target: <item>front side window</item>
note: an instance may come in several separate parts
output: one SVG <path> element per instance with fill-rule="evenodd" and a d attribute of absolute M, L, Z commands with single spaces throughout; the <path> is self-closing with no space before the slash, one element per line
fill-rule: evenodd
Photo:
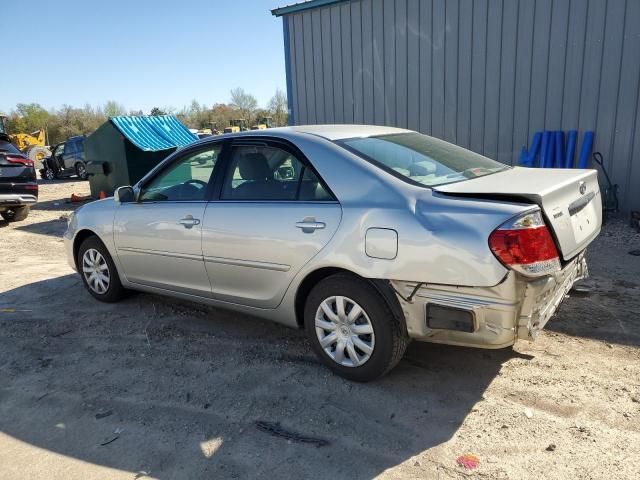
<path fill-rule="evenodd" d="M 140 197 L 140 201 L 198 201 L 205 200 L 208 186 L 221 150 L 221 145 L 215 145 L 205 150 L 190 154 L 172 164 L 149 182 L 143 189 Z"/>
<path fill-rule="evenodd" d="M 397 176 L 409 181 L 431 187 L 470 179 L 492 174 L 510 167 L 468 150 L 438 139 L 414 132 L 341 140 L 337 143 L 372 163 Z"/>
<path fill-rule="evenodd" d="M 313 201 L 332 200 L 331 196 L 324 187 L 313 171 L 289 151 L 277 147 L 258 145 L 254 146 L 239 146 L 233 147 L 228 171 L 223 185 L 222 200 L 288 200 Z"/>
<path fill-rule="evenodd" d="M 61 158 L 65 152 L 65 144 L 60 144 L 54 151 L 53 156 L 57 158 Z"/>

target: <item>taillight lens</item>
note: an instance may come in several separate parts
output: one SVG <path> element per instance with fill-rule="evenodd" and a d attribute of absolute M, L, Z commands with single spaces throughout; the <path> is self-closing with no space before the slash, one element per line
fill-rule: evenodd
<path fill-rule="evenodd" d="M 6 161 L 7 161 L 12 164 L 17 164 L 27 166 L 34 166 L 34 162 L 31 160 L 27 158 L 19 156 L 15 156 L 7 155 L 5 157 Z"/>
<path fill-rule="evenodd" d="M 539 276 L 548 274 L 559 270 L 560 266 L 559 256 L 553 239 L 543 219 L 540 210 L 527 213 L 505 223 L 492 232 L 489 238 L 489 246 L 496 257 L 506 266 L 528 276 Z"/>

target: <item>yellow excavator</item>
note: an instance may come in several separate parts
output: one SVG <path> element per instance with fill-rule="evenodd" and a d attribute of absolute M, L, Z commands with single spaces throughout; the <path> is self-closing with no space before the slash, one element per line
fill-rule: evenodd
<path fill-rule="evenodd" d="M 36 167 L 38 169 L 43 159 L 51 155 L 51 151 L 46 146 L 46 129 L 41 129 L 30 133 L 22 133 L 8 134 L 10 141 L 24 154 L 36 163 Z M 0 116 L 0 133 L 7 134 L 6 127 L 6 116 Z"/>
<path fill-rule="evenodd" d="M 231 121 L 231 125 L 227 127 L 224 129 L 224 133 L 235 133 L 248 130 L 247 125 L 247 121 L 244 119 L 232 119 Z"/>
<path fill-rule="evenodd" d="M 256 125 L 251 126 L 251 130 L 260 130 L 269 128 L 273 128 L 273 118 L 269 116 L 264 116 L 266 117 L 261 117 L 258 121 Z"/>

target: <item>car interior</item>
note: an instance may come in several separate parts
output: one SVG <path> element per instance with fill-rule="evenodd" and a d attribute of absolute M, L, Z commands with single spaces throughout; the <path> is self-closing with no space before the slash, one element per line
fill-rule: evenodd
<path fill-rule="evenodd" d="M 331 196 L 322 185 L 313 171 L 289 152 L 279 148 L 256 146 L 243 146 L 233 148 L 230 168 L 224 183 L 222 198 L 237 200 L 286 200 L 321 201 L 332 200 Z"/>
<path fill-rule="evenodd" d="M 239 146 L 233 148 L 228 171 L 223 185 L 222 200 L 250 200 L 261 201 L 277 200 L 284 201 L 330 201 L 334 198 L 325 188 L 312 170 L 289 152 L 280 148 L 264 146 Z M 169 168 L 146 185 L 140 197 L 141 201 L 196 201 L 205 199 L 208 184 L 220 150 L 217 148 L 188 157 Z"/>

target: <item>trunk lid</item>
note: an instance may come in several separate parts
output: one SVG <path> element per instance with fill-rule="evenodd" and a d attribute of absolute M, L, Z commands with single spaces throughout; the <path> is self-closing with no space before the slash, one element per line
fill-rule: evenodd
<path fill-rule="evenodd" d="M 541 208 L 546 218 L 547 223 L 554 235 L 563 259 L 569 260 L 583 250 L 599 233 L 602 222 L 602 212 L 601 199 L 596 170 L 558 169 L 543 169 L 515 167 L 514 168 L 470 180 L 433 187 L 435 191 L 446 194 L 512 201 L 531 201 Z"/>

